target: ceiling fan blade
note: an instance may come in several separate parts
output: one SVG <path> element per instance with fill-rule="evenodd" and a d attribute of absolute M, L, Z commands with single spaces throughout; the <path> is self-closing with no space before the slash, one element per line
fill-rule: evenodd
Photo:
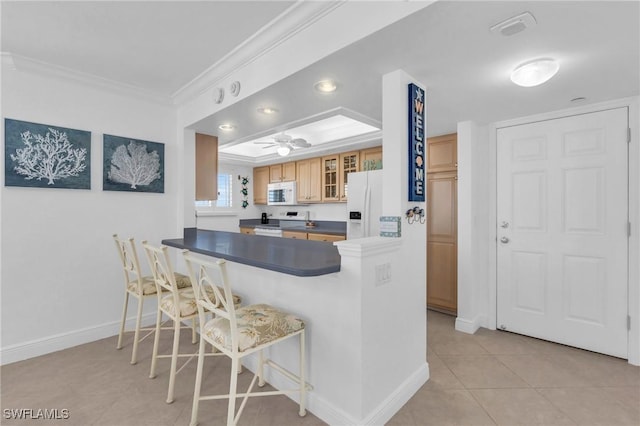
<path fill-rule="evenodd" d="M 297 139 L 293 139 L 290 143 L 292 146 L 302 148 L 311 146 L 310 142 L 309 144 L 305 139 L 299 138 L 295 138 Z"/>
<path fill-rule="evenodd" d="M 252 142 L 255 144 L 264 144 L 273 145 L 277 145 L 277 143 L 273 142 L 262 141 L 258 141 L 256 142 Z"/>

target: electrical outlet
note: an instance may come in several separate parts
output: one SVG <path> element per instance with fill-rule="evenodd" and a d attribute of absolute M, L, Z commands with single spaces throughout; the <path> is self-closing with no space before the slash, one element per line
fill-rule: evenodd
<path fill-rule="evenodd" d="M 379 264 L 375 266 L 375 285 L 378 286 L 386 284 L 391 281 L 391 263 L 385 263 L 383 264 Z"/>

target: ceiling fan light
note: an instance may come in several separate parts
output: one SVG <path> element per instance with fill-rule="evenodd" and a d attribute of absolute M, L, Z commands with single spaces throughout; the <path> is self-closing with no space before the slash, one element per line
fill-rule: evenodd
<path fill-rule="evenodd" d="M 277 148 L 277 153 L 281 156 L 286 156 L 290 153 L 291 149 L 287 146 L 281 146 Z"/>
<path fill-rule="evenodd" d="M 515 68 L 511 75 L 511 81 L 519 86 L 528 87 L 536 86 L 542 84 L 552 78 L 559 71 L 559 65 L 555 60 L 548 58 L 543 58 L 526 62 Z"/>
<path fill-rule="evenodd" d="M 322 93 L 331 93 L 337 90 L 337 85 L 335 81 L 330 79 L 326 79 L 316 82 L 314 85 L 315 90 Z"/>

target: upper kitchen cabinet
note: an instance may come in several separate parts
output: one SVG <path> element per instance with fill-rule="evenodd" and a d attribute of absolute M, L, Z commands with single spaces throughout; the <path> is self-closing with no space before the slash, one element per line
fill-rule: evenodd
<path fill-rule="evenodd" d="M 356 172 L 360 170 L 359 165 L 360 152 L 346 152 L 348 153 L 337 154 L 332 156 L 322 157 L 322 201 L 328 202 L 333 201 L 347 201 L 347 173 Z"/>
<path fill-rule="evenodd" d="M 269 182 L 272 183 L 288 181 L 296 181 L 296 162 L 289 162 L 285 163 L 272 165 L 269 168 L 270 171 L 269 176 Z"/>
<path fill-rule="evenodd" d="M 265 166 L 263 167 L 255 167 L 253 170 L 253 184 L 254 204 L 267 204 L 267 186 L 270 180 L 270 166 Z"/>
<path fill-rule="evenodd" d="M 297 199 L 299 203 L 319 202 L 322 201 L 321 165 L 321 158 L 318 157 L 310 159 L 302 160 L 296 162 L 296 170 L 297 192 L 298 190 Z"/>
<path fill-rule="evenodd" d="M 382 169 L 382 146 L 378 146 L 360 151 L 360 170 L 364 171 L 367 170 L 375 170 Z"/>
<path fill-rule="evenodd" d="M 427 172 L 430 173 L 434 172 L 453 171 L 457 171 L 457 133 L 429 138 L 427 142 Z"/>
<path fill-rule="evenodd" d="M 217 185 L 218 153 L 218 137 L 196 133 L 195 138 L 195 201 L 203 201 L 216 200 L 218 192 Z"/>

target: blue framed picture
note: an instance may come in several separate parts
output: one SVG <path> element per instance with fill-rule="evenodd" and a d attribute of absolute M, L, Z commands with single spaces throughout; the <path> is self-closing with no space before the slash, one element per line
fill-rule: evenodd
<path fill-rule="evenodd" d="M 6 118 L 5 123 L 5 186 L 49 188 L 91 189 L 91 180 L 90 160 L 91 154 L 91 132 L 87 131 L 10 119 Z"/>
<path fill-rule="evenodd" d="M 164 144 L 160 143 L 104 134 L 103 139 L 103 191 L 118 191 L 164 193 Z"/>

